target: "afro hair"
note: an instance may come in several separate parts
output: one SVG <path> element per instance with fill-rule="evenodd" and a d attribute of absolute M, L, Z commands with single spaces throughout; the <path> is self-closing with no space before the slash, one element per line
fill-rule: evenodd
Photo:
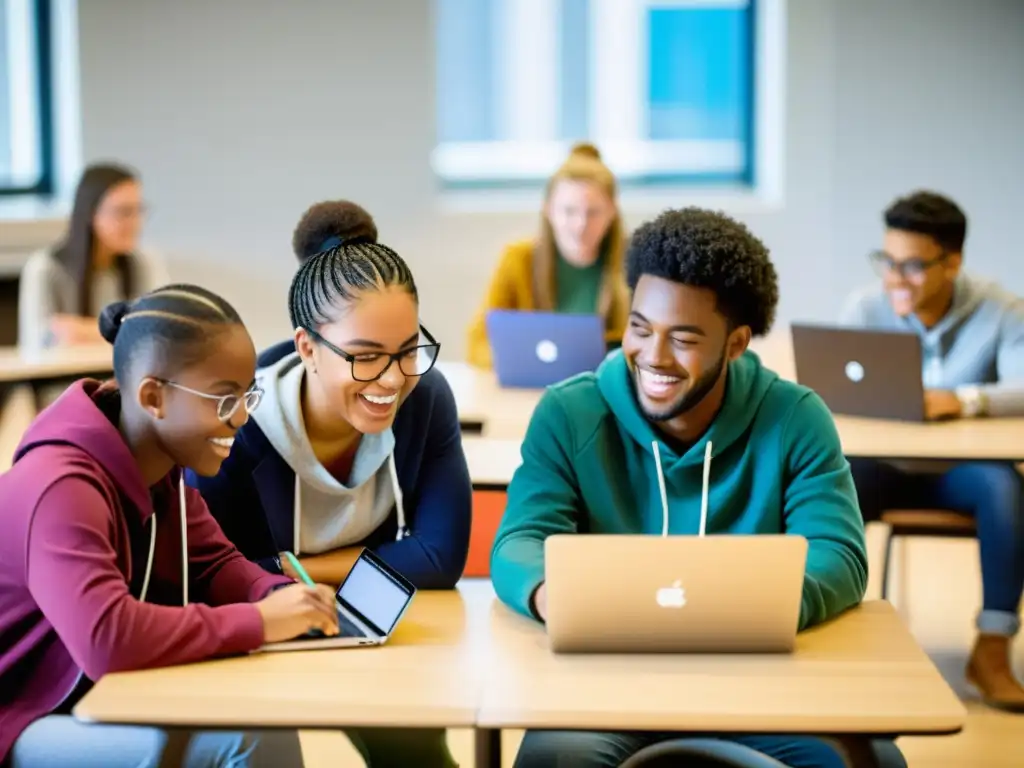
<path fill-rule="evenodd" d="M 313 205 L 303 214 L 293 233 L 292 245 L 295 256 L 301 263 L 325 249 L 325 243 L 333 237 L 342 242 L 358 241 L 376 243 L 378 239 L 377 227 L 372 217 L 364 208 L 350 201 L 339 200 L 319 202 Z"/>
<path fill-rule="evenodd" d="M 769 331 L 774 320 L 779 297 L 777 274 L 765 245 L 742 224 L 721 213 L 692 207 L 665 211 L 655 219 L 640 226 L 632 235 L 627 254 L 627 282 L 633 291 L 642 275 L 651 275 L 689 286 L 710 289 L 716 296 L 718 309 L 726 318 L 731 328 L 747 325 L 754 336 L 762 336 Z"/>

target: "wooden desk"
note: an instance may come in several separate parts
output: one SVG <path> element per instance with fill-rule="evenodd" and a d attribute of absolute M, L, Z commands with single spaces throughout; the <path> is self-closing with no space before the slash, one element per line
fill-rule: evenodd
<path fill-rule="evenodd" d="M 950 734 L 959 731 L 966 721 L 967 711 L 887 602 L 873 600 L 825 625 L 801 633 L 793 655 L 552 655 L 542 627 L 496 603 L 492 611 L 491 630 L 495 646 L 493 663 L 489 664 L 477 721 L 479 728 L 524 728 L 714 732 L 806 733 L 834 735 Z"/>
<path fill-rule="evenodd" d="M 521 455 L 521 441 L 517 439 L 501 439 L 472 436 L 464 436 L 463 441 L 463 448 L 467 461 L 471 480 L 475 490 L 505 490 L 511 480 L 512 475 L 522 462 Z"/>
<path fill-rule="evenodd" d="M 487 645 L 488 611 L 494 592 L 475 590 L 472 583 L 457 591 L 420 592 L 389 643 L 382 647 L 262 654 L 141 672 L 105 675 L 74 709 L 75 717 L 90 722 L 207 728 L 338 728 L 343 726 L 450 727 L 474 726 Z"/>
<path fill-rule="evenodd" d="M 25 352 L 16 347 L 0 347 L 0 383 L 23 383 L 68 378 L 76 378 L 93 375 L 108 376 L 112 371 L 112 348 L 105 344 L 100 346 L 76 347 L 53 349 L 30 353 Z"/>

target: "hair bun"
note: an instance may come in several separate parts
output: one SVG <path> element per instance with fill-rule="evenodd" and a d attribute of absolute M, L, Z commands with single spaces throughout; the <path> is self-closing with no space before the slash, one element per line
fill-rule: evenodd
<path fill-rule="evenodd" d="M 114 344 L 123 321 L 129 310 L 129 303 L 125 301 L 117 301 L 106 306 L 100 315 L 98 322 L 100 332 L 103 338 L 110 344 Z"/>
<path fill-rule="evenodd" d="M 345 244 L 374 243 L 378 242 L 378 231 L 372 216 L 363 208 L 355 203 L 343 200 L 319 202 L 310 207 L 301 218 L 293 234 L 293 249 L 297 258 L 304 260 L 320 252 Z"/>
<path fill-rule="evenodd" d="M 570 152 L 570 157 L 575 156 L 588 157 L 599 161 L 602 159 L 601 154 L 597 147 L 593 144 L 588 142 L 580 142 L 573 145 Z"/>

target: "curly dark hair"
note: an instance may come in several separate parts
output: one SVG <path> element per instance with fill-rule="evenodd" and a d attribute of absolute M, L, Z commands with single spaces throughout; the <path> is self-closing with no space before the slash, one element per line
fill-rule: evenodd
<path fill-rule="evenodd" d="M 358 204 L 344 200 L 319 202 L 307 209 L 294 229 L 292 245 L 296 257 L 301 264 L 314 255 L 337 245 L 342 241 L 351 242 L 358 240 L 375 244 L 378 240 L 378 231 L 372 216 Z"/>
<path fill-rule="evenodd" d="M 722 213 L 691 207 L 678 210 L 667 210 L 653 220 L 640 226 L 632 235 L 627 253 L 627 282 L 633 291 L 642 275 L 651 275 L 694 287 L 711 289 L 716 295 L 718 310 L 725 316 L 731 329 L 747 324 L 754 336 L 766 335 L 774 321 L 779 295 L 777 274 L 765 245 L 742 224 Z"/>
<path fill-rule="evenodd" d="M 929 236 L 936 241 L 943 250 L 955 253 L 961 253 L 966 236 L 967 220 L 963 210 L 952 200 L 938 193 L 927 191 L 919 191 L 894 201 L 884 213 L 884 218 L 887 228 Z"/>

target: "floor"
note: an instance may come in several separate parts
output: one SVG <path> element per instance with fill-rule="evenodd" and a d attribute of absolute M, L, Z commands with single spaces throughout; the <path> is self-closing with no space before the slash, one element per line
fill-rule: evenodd
<path fill-rule="evenodd" d="M 1024 715 L 1014 716 L 991 710 L 981 705 L 965 687 L 963 669 L 972 639 L 972 621 L 980 600 L 976 544 L 972 541 L 921 539 L 896 547 L 897 558 L 902 548 L 908 556 L 906 566 L 908 589 L 904 612 L 914 634 L 953 687 L 967 702 L 970 714 L 966 728 L 959 735 L 934 738 L 910 738 L 899 740 L 911 768 L 1019 768 L 1024 762 Z M 302 740 L 306 768 L 344 768 L 363 765 L 358 756 L 342 735 L 328 732 L 304 732 Z M 0 471 L 9 466 L 10 456 L 31 416 L 32 401 L 28 392 L 16 390 L 8 393 L 0 413 Z M 467 768 L 473 765 L 471 731 L 455 729 L 448 734 L 452 751 L 459 764 Z M 878 574 L 883 541 L 880 528 L 869 528 L 872 581 L 869 587 L 869 596 L 879 595 Z M 505 766 L 511 766 L 522 733 L 510 731 L 503 735 Z M 895 603 L 902 590 L 898 582 L 904 568 L 894 560 L 892 594 Z M 1016 661 L 1019 674 L 1024 674 L 1024 641 L 1017 645 Z"/>

